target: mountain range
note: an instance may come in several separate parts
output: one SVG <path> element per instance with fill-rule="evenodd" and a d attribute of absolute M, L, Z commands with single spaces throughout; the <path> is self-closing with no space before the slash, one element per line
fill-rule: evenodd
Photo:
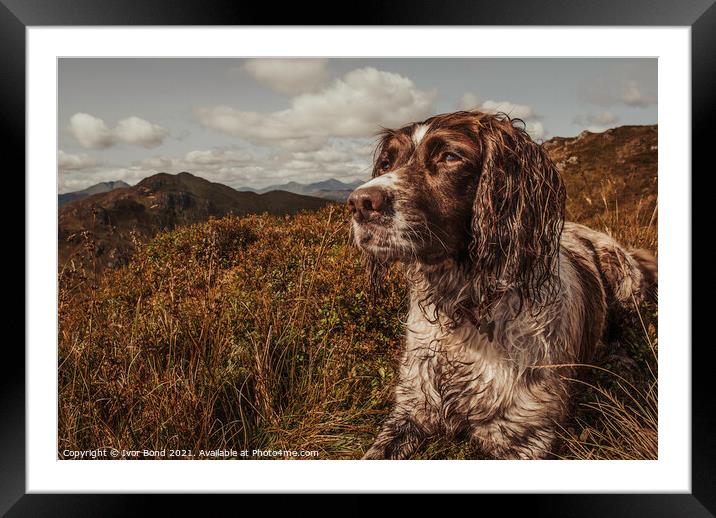
<path fill-rule="evenodd" d="M 214 183 L 186 172 L 175 175 L 160 173 L 147 178 L 132 187 L 121 181 L 98 184 L 82 191 L 60 195 L 59 224 L 58 233 L 60 266 L 70 259 L 99 267 L 123 265 L 131 255 L 136 241 L 146 241 L 159 231 L 229 214 L 242 215 L 251 213 L 292 214 L 304 210 L 314 210 L 334 201 L 344 202 L 349 193 L 363 182 L 345 183 L 335 179 L 307 184 L 292 182 L 256 190 L 245 188 L 237 190 L 222 184 Z M 542 145 L 562 173 L 568 192 L 567 218 L 583 222 L 604 211 L 607 198 L 617 201 L 619 210 L 629 210 L 638 206 L 654 206 L 656 199 L 658 144 L 658 129 L 656 125 L 617 127 L 601 133 L 582 132 L 574 138 L 554 137 Z"/>
<path fill-rule="evenodd" d="M 249 192 L 266 193 L 271 191 L 280 190 L 299 194 L 312 196 L 342 202 L 346 201 L 351 192 L 356 188 L 365 182 L 360 180 L 347 183 L 336 179 L 331 179 L 308 184 L 304 184 L 296 182 L 290 182 L 285 184 L 273 185 L 260 189 L 255 189 L 248 187 L 240 187 L 238 191 Z"/>
<path fill-rule="evenodd" d="M 60 194 L 58 196 L 58 207 L 61 207 L 68 203 L 82 199 L 92 195 L 111 191 L 115 189 L 130 187 L 130 185 L 125 182 L 120 180 L 121 181 L 114 181 L 102 182 L 91 186 L 83 190 Z"/>
<path fill-rule="evenodd" d="M 186 172 L 175 175 L 160 173 L 144 179 L 136 185 L 90 195 L 76 201 L 64 204 L 59 210 L 58 242 L 60 266 L 72 258 L 101 267 L 123 265 L 131 255 L 135 241 L 145 241 L 159 231 L 203 221 L 209 218 L 232 214 L 240 216 L 251 213 L 292 214 L 304 210 L 315 210 L 327 204 L 328 200 L 276 190 L 262 194 L 251 192 L 241 192 L 222 184 L 214 183 Z"/>

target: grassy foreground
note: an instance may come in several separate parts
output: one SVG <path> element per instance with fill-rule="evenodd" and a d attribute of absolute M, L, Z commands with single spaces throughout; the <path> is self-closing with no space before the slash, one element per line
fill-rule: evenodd
<path fill-rule="evenodd" d="M 59 274 L 59 451 L 105 448 L 124 450 L 160 449 L 215 450 L 315 450 L 319 459 L 358 459 L 370 444 L 389 408 L 403 329 L 401 319 L 406 309 L 406 290 L 397 271 L 390 273 L 387 296 L 374 305 L 367 300 L 361 259 L 348 240 L 348 215 L 342 207 L 330 206 L 319 211 L 290 217 L 268 216 L 228 217 L 163 233 L 139 249 L 127 267 L 98 275 L 66 265 Z M 607 345 L 599 368 L 583 367 L 574 404 L 574 419 L 565 425 L 558 457 L 586 459 L 657 458 L 656 307 L 646 308 L 627 327 L 628 331 Z M 628 245 L 656 250 L 655 200 L 626 207 L 614 206 L 607 182 L 598 211 L 567 207 L 570 218 L 607 231 Z M 465 445 L 439 441 L 421 454 L 421 458 L 470 458 L 473 454 Z"/>

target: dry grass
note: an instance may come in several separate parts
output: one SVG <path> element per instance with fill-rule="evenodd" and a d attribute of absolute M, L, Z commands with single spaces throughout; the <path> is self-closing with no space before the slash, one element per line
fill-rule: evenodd
<path fill-rule="evenodd" d="M 634 315 L 621 323 L 619 334 L 606 342 L 598 365 L 584 366 L 580 369 L 581 378 L 573 380 L 578 396 L 573 420 L 561 430 L 562 446 L 556 456 L 567 459 L 658 459 L 658 342 L 657 338 L 658 314 L 656 305 L 650 302 L 640 307 L 634 302 Z M 584 206 L 577 201 L 568 202 L 567 212 L 576 220 L 607 233 L 628 247 L 648 249 L 656 253 L 658 241 L 657 214 L 657 202 L 655 198 L 634 197 L 620 208 L 617 183 L 608 177 L 602 181 L 598 192 L 601 211 L 592 211 L 590 217 L 578 218 Z"/>
<path fill-rule="evenodd" d="M 396 274 L 391 275 L 386 298 L 374 306 L 367 299 L 360 257 L 348 243 L 347 213 L 335 206 L 293 217 L 266 216 L 230 217 L 163 233 L 138 250 L 128 267 L 99 274 L 68 266 L 60 272 L 59 325 L 59 450 L 110 447 L 127 450 L 156 449 L 265 449 L 318 450 L 320 458 L 358 458 L 369 445 L 390 405 L 406 305 L 405 288 Z M 607 345 L 603 370 L 592 369 L 583 381 L 573 420 L 565 426 L 562 458 L 656 458 L 656 311 L 647 307 L 626 335 Z M 656 249 L 655 201 L 649 206 L 615 207 L 605 186 L 603 209 L 581 222 L 609 232 L 628 245 Z M 462 445 L 437 444 L 422 454 L 422 458 L 464 458 L 473 455 Z M 579 207 L 569 207 L 572 217 Z"/>
<path fill-rule="evenodd" d="M 396 281 L 379 308 L 367 307 L 360 259 L 347 242 L 347 219 L 342 211 L 333 208 L 289 218 L 267 216 L 231 217 L 161 234 L 135 256 L 129 267 L 97 277 L 69 268 L 60 273 L 59 330 L 59 450 L 110 447 L 121 449 L 265 449 L 318 450 L 321 458 L 346 458 L 358 456 L 374 431 L 378 417 L 386 410 L 404 303 L 402 291 Z"/>
<path fill-rule="evenodd" d="M 558 455 L 560 458 L 589 460 L 610 459 L 658 459 L 658 366 L 656 327 L 651 323 L 646 327 L 644 315 L 655 311 L 655 307 L 637 309 L 637 315 L 641 328 L 615 344 L 610 344 L 613 354 L 607 357 L 607 367 L 585 366 L 589 371 L 583 378 L 572 380 L 577 387 L 582 389 L 577 411 L 571 427 L 561 429 L 562 449 Z M 650 319 L 656 320 L 656 313 L 651 313 Z M 614 352 L 615 346 L 622 349 Z"/>

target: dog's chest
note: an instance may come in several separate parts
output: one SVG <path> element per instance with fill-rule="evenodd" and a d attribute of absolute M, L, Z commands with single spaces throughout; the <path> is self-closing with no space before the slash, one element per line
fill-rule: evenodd
<path fill-rule="evenodd" d="M 413 397 L 424 397 L 427 409 L 446 427 L 459 428 L 461 420 L 486 419 L 498 412 L 504 403 L 505 394 L 509 394 L 514 381 L 513 367 L 496 344 L 474 326 L 467 324 L 453 330 L 446 330 L 436 323 L 429 322 L 420 311 L 411 309 L 408 319 L 406 335 L 406 351 L 401 378 L 407 382 L 407 392 L 414 391 Z"/>

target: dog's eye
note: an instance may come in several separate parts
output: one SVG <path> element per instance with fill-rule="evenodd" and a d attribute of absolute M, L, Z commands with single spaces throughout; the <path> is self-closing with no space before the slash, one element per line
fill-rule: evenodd
<path fill-rule="evenodd" d="M 382 171 L 385 171 L 389 169 L 390 165 L 390 161 L 386 159 L 385 159 L 380 162 L 379 166 Z"/>
<path fill-rule="evenodd" d="M 442 155 L 441 160 L 441 161 L 448 162 L 456 162 L 461 160 L 460 156 L 454 153 L 448 152 L 447 152 Z"/>

